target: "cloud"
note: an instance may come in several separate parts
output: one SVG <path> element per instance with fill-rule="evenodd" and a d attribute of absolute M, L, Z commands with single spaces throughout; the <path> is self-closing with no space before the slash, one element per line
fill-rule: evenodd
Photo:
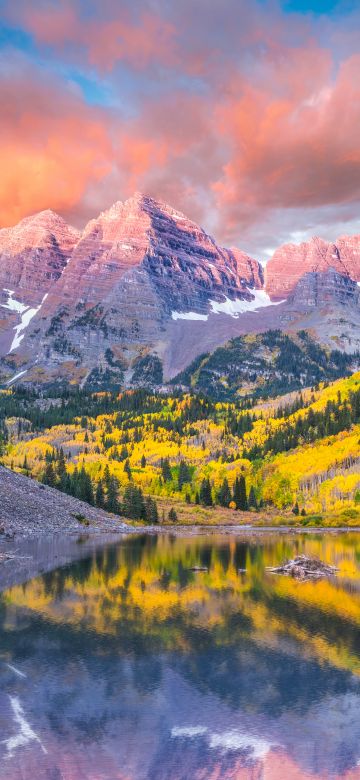
<path fill-rule="evenodd" d="M 270 77 L 265 88 L 248 82 L 233 86 L 230 96 L 216 107 L 220 131 L 226 142 L 231 144 L 230 154 L 220 177 L 213 185 L 219 211 L 223 215 L 229 231 L 238 229 L 239 225 L 259 222 L 263 213 L 273 209 L 302 209 L 356 202 L 360 199 L 360 153 L 358 143 L 358 130 L 360 123 L 360 90 L 356 75 L 359 71 L 360 58 L 357 54 L 342 63 L 334 79 L 330 53 L 313 46 L 304 49 L 279 52 L 275 60 L 269 62 Z"/>
<path fill-rule="evenodd" d="M 61 50 L 68 55 L 76 52 L 76 58 L 82 51 L 89 64 L 98 67 L 102 70 L 111 70 L 116 62 L 124 61 L 140 71 L 153 62 L 163 63 L 169 66 L 179 60 L 175 38 L 175 28 L 158 14 L 146 9 L 147 3 L 134 20 L 126 3 L 98 4 L 95 13 L 82 13 L 81 3 L 64 0 L 55 3 L 43 2 L 31 4 L 19 1 L 15 10 L 12 4 L 8 5 L 7 16 L 11 20 L 21 24 L 35 39 L 40 44 Z"/>
<path fill-rule="evenodd" d="M 359 56 L 351 30 L 351 17 L 337 21 L 337 30 L 328 19 L 326 42 L 321 36 L 315 20 L 282 13 L 277 0 L 260 3 L 241 0 L 204 0 L 170 3 L 166 0 L 140 0 L 136 5 L 112 0 L 35 0 L 32 4 L 21 0 L 5 7 L 8 23 L 31 34 L 36 50 L 21 57 L 8 50 L 0 88 L 2 107 L 0 127 L 2 133 L 0 198 L 3 225 L 40 208 L 53 207 L 78 224 L 115 200 L 140 189 L 169 202 L 214 232 L 219 240 L 237 244 L 257 254 L 295 232 L 329 228 L 343 216 L 343 225 L 354 222 L 360 202 L 360 154 L 358 144 L 360 117 Z M 89 77 L 111 89 L 113 107 L 88 104 L 81 90 L 81 77 Z M 341 62 L 336 41 L 346 41 L 349 35 L 353 43 L 348 55 L 341 47 Z M 77 68 L 80 75 L 75 89 Z"/>
<path fill-rule="evenodd" d="M 81 100 L 58 84 L 50 83 L 36 71 L 27 71 L 26 77 L 23 70 L 7 72 L 0 82 L 0 98 L 2 109 L 0 119 L 0 131 L 2 140 L 0 148 L 0 204 L 2 225 L 12 224 L 27 214 L 50 207 L 56 210 L 65 211 L 80 202 L 89 183 L 101 180 L 111 169 L 112 148 L 108 130 L 101 114 L 87 108 Z"/>

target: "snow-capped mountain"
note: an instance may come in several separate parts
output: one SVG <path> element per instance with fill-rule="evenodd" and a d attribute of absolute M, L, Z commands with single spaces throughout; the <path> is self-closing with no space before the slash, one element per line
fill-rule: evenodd
<path fill-rule="evenodd" d="M 158 384 L 182 370 L 196 355 L 220 345 L 232 336 L 274 328 L 306 327 L 307 318 L 323 340 L 329 339 L 328 318 L 332 305 L 351 314 L 353 321 L 343 348 L 351 350 L 357 347 L 359 291 L 355 282 L 360 278 L 359 240 L 342 239 L 338 249 L 324 249 L 325 242 L 315 242 L 296 248 L 278 250 L 267 266 L 265 284 L 262 264 L 238 249 L 222 248 L 200 227 L 170 206 L 141 194 L 137 194 L 125 202 L 118 202 L 87 224 L 81 233 L 68 226 L 61 217 L 48 210 L 22 220 L 16 227 L 0 230 L 0 342 L 3 382 L 27 381 L 50 382 L 71 379 L 79 383 L 101 384 L 102 380 L 129 383 L 148 381 Z M 338 336 L 335 324 L 332 335 Z M 320 306 L 324 309 L 319 320 Z"/>

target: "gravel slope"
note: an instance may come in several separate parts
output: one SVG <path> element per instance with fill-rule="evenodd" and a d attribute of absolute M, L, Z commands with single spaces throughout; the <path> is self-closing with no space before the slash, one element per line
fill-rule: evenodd
<path fill-rule="evenodd" d="M 36 481 L 0 466 L 0 534 L 32 537 L 59 533 L 69 535 L 77 534 L 84 531 L 89 534 L 128 532 L 132 530 L 129 525 L 116 516 L 90 506 L 53 488 L 42 485 Z M 75 518 L 76 514 L 85 516 L 90 523 L 86 527 Z"/>

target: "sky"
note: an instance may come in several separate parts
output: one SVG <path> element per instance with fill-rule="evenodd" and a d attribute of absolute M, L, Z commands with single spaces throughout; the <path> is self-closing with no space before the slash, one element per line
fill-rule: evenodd
<path fill-rule="evenodd" d="M 280 243 L 298 242 L 316 234 L 334 240 L 338 235 L 360 233 L 360 2 L 345 0 L 136 0 L 0 0 L 0 226 L 8 226 L 33 213 L 50 207 L 79 228 L 113 203 L 140 191 L 171 204 L 202 225 L 223 245 L 240 247 L 264 261 Z"/>

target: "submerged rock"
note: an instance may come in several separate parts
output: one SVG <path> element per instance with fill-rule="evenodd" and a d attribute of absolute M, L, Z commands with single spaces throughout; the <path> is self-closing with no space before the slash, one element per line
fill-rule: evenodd
<path fill-rule="evenodd" d="M 336 575 L 338 568 L 325 563 L 317 558 L 313 558 L 303 555 L 299 555 L 294 558 L 284 562 L 283 564 L 277 567 L 266 567 L 269 572 L 280 574 L 285 574 L 300 580 L 315 580 Z"/>

